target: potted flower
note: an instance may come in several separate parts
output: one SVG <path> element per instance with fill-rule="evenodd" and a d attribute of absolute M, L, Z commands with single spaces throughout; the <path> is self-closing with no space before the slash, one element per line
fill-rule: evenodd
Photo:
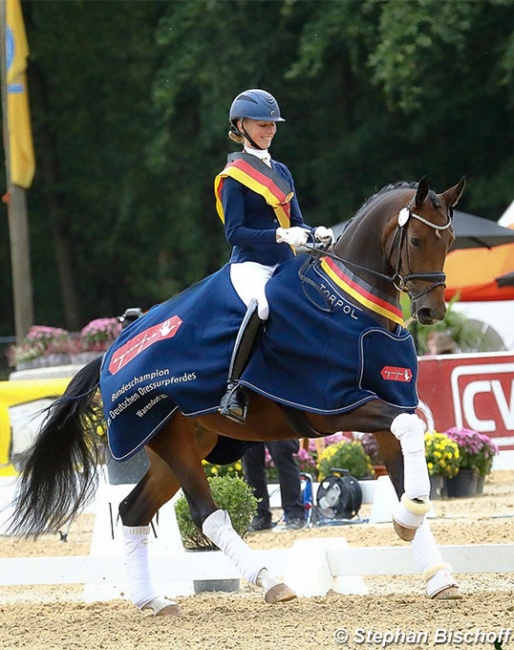
<path fill-rule="evenodd" d="M 101 318 L 90 321 L 81 331 L 80 335 L 83 352 L 91 352 L 96 353 L 96 356 L 106 351 L 121 332 L 122 325 L 117 318 Z"/>
<path fill-rule="evenodd" d="M 371 460 L 360 441 L 356 440 L 352 441 L 346 441 L 342 440 L 325 448 L 319 458 L 318 464 L 319 472 L 319 478 L 323 479 L 331 474 L 332 468 L 347 469 L 351 475 L 358 479 L 367 478 L 372 477 L 373 471 Z"/>
<path fill-rule="evenodd" d="M 373 472 L 375 479 L 380 476 L 387 475 L 387 470 L 385 466 L 378 442 L 374 434 L 369 433 L 359 434 L 355 433 L 354 435 L 359 435 L 359 439 L 369 457 L 370 457 L 373 468 Z"/>
<path fill-rule="evenodd" d="M 318 470 L 315 458 L 309 452 L 309 451 L 300 446 L 298 453 L 294 455 L 298 463 L 300 473 L 311 475 L 313 480 L 316 480 L 318 474 Z"/>
<path fill-rule="evenodd" d="M 257 511 L 257 501 L 252 489 L 242 478 L 225 475 L 225 476 L 207 476 L 213 499 L 218 507 L 228 512 L 234 529 L 243 539 L 248 532 L 249 526 Z M 181 497 L 175 502 L 175 511 L 179 530 L 184 547 L 188 550 L 219 550 L 203 533 L 193 522 L 185 495 Z M 195 592 L 204 591 L 233 591 L 239 589 L 239 579 L 234 580 L 194 581 Z"/>
<path fill-rule="evenodd" d="M 494 456 L 499 453 L 498 447 L 494 444 L 489 436 L 470 429 L 459 427 L 449 428 L 445 433 L 459 446 L 460 459 L 458 475 L 454 479 L 455 483 L 448 484 L 448 496 L 462 496 L 461 492 L 465 490 L 464 496 L 473 496 L 483 489 L 483 481 L 479 482 L 479 478 L 483 479 L 491 472 Z M 453 495 L 453 491 L 458 492 Z"/>
<path fill-rule="evenodd" d="M 29 330 L 21 345 L 12 347 L 9 354 L 9 362 L 19 370 L 34 367 L 63 365 L 69 363 L 69 332 L 61 328 L 47 326 L 33 325 Z"/>
<path fill-rule="evenodd" d="M 29 344 L 24 342 L 19 345 L 11 345 L 7 352 L 8 365 L 18 370 L 23 370 L 41 366 L 41 360 L 43 355 L 43 351 L 39 345 L 35 344 Z"/>
<path fill-rule="evenodd" d="M 271 456 L 266 446 L 265 448 L 265 458 L 264 456 L 266 475 L 266 479 L 268 483 L 277 483 L 279 479 L 278 478 L 278 471 Z"/>
<path fill-rule="evenodd" d="M 301 447 L 300 448 L 297 454 L 293 454 L 293 456 L 297 461 L 300 473 L 310 474 L 315 481 L 318 473 L 318 467 L 313 455 L 307 450 Z M 265 451 L 265 463 L 267 482 L 270 483 L 275 483 L 279 482 L 278 470 L 266 446 Z"/>
<path fill-rule="evenodd" d="M 455 477 L 459 471 L 460 454 L 458 445 L 445 434 L 435 431 L 426 432 L 424 437 L 425 447 L 425 455 L 431 483 L 431 490 L 430 497 L 433 499 L 440 498 L 446 495 L 446 483 L 447 479 Z"/>

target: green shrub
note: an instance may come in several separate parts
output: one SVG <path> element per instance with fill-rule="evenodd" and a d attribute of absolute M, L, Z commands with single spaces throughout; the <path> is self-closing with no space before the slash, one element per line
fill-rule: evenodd
<path fill-rule="evenodd" d="M 363 446 L 360 441 L 341 441 L 325 448 L 319 459 L 319 476 L 320 480 L 330 475 L 332 468 L 347 469 L 351 475 L 358 479 L 373 475 L 373 470 L 370 458 L 366 453 Z"/>
<path fill-rule="evenodd" d="M 242 537 L 246 535 L 250 524 L 257 511 L 257 501 L 250 486 L 241 478 L 229 476 L 212 476 L 207 478 L 214 501 L 219 508 L 227 511 L 236 532 Z M 183 495 L 176 501 L 175 510 L 179 529 L 184 547 L 188 549 L 213 549 L 217 548 L 197 527 L 192 521 L 188 503 Z"/>

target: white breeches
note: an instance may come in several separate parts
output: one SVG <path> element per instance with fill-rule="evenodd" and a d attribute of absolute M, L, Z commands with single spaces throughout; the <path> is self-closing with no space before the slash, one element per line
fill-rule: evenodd
<path fill-rule="evenodd" d="M 256 299 L 258 303 L 258 315 L 262 320 L 266 320 L 269 315 L 269 305 L 266 297 L 265 288 L 268 281 L 272 276 L 278 265 L 267 266 L 254 262 L 249 261 L 240 263 L 231 263 L 230 268 L 230 279 L 235 290 L 245 305 L 248 306 L 252 299 Z"/>

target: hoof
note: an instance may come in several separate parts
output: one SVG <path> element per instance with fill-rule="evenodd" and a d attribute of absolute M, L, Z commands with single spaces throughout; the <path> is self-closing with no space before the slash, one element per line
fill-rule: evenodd
<path fill-rule="evenodd" d="M 176 602 L 163 598 L 157 597 L 142 607 L 143 610 L 151 610 L 155 616 L 178 616 L 182 615 L 182 611 Z"/>
<path fill-rule="evenodd" d="M 286 602 L 294 599 L 297 597 L 294 591 L 292 591 L 285 583 L 281 583 L 272 587 L 266 592 L 265 597 L 265 602 L 269 604 L 274 604 L 280 602 Z"/>
<path fill-rule="evenodd" d="M 418 528 L 408 528 L 393 519 L 393 526 L 395 531 L 400 538 L 401 539 L 408 542 L 412 541 L 414 539 L 417 529 Z"/>
<path fill-rule="evenodd" d="M 176 604 L 171 604 L 166 606 L 157 612 L 154 616 L 165 617 L 177 617 L 182 616 L 183 613 L 180 607 Z"/>
<path fill-rule="evenodd" d="M 435 600 L 459 600 L 463 598 L 462 594 L 460 593 L 459 588 L 455 585 L 446 587 L 430 597 Z"/>

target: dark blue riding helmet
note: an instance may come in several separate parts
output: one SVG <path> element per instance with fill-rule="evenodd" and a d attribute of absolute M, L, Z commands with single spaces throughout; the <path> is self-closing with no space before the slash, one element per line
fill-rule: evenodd
<path fill-rule="evenodd" d="M 281 117 L 279 105 L 274 97 L 269 93 L 260 89 L 249 89 L 241 93 L 234 99 L 230 108 L 229 119 L 233 126 L 237 120 L 246 118 L 270 122 L 282 122 L 286 120 Z"/>

